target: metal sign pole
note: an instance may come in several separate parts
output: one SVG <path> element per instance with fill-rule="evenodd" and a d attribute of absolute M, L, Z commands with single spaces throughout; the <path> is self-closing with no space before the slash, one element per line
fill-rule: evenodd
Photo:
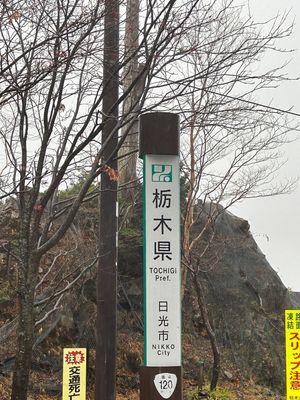
<path fill-rule="evenodd" d="M 140 119 L 140 155 L 143 159 L 144 165 L 144 178 L 143 197 L 144 211 L 143 215 L 144 225 L 144 366 L 141 371 L 141 386 L 140 395 L 141 400 L 155 400 L 163 399 L 182 400 L 181 334 L 181 313 L 180 230 L 180 189 L 179 166 L 179 118 L 177 114 L 156 112 L 142 115 Z"/>

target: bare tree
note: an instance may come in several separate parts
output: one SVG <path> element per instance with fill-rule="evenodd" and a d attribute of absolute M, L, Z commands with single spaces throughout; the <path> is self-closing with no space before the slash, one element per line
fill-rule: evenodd
<path fill-rule="evenodd" d="M 113 70 L 129 78 L 117 100 L 106 113 L 102 112 L 103 97 L 108 87 L 103 79 L 104 4 L 102 0 L 79 1 L 43 0 L 14 0 L 1 3 L 1 19 L 0 132 L 5 158 L 1 160 L 0 198 L 14 196 L 17 201 L 20 225 L 18 247 L 18 300 L 19 304 L 18 347 L 13 383 L 12 400 L 26 400 L 36 317 L 34 308 L 39 266 L 45 255 L 59 243 L 69 229 L 83 201 L 90 195 L 89 190 L 93 182 L 103 174 L 114 180 L 119 175 L 109 163 L 116 158 L 140 112 L 156 109 L 176 110 L 182 114 L 182 127 L 188 138 L 183 156 L 184 168 L 189 177 L 189 189 L 184 224 L 183 260 L 198 278 L 197 269 L 191 257 L 195 243 L 201 239 L 201 233 L 195 238 L 190 235 L 196 216 L 194 207 L 197 199 L 212 200 L 227 207 L 235 201 L 255 195 L 273 194 L 288 190 L 288 186 L 271 191 L 265 190 L 278 166 L 276 162 L 277 150 L 286 140 L 284 135 L 288 130 L 279 113 L 272 113 L 243 100 L 253 100 L 252 94 L 260 88 L 276 83 L 282 76 L 277 69 L 257 76 L 251 72 L 251 63 L 256 62 L 266 49 L 273 48 L 273 41 L 289 34 L 290 30 L 284 28 L 285 19 L 271 21 L 267 32 L 250 20 L 239 22 L 238 12 L 230 2 L 191 0 L 184 3 L 174 0 L 147 0 L 140 2 L 139 41 L 135 36 L 133 44 L 121 46 L 121 57 Z M 75 181 L 80 176 L 85 176 L 77 193 L 63 204 L 58 204 L 58 192 Z M 123 106 L 124 112 L 103 141 L 99 135 L 111 120 L 118 105 Z M 112 138 L 122 129 L 118 144 L 105 153 Z M 211 212 L 208 219 L 210 225 L 217 216 Z M 124 31 L 125 17 L 120 26 Z M 136 70 L 137 56 L 140 67 Z"/>
<path fill-rule="evenodd" d="M 287 120 L 285 113 L 256 104 L 254 96 L 262 89 L 272 87 L 285 78 L 283 74 L 282 66 L 277 66 L 272 70 L 259 73 L 253 69 L 267 51 L 278 51 L 275 46 L 278 40 L 290 34 L 291 26 L 287 23 L 285 15 L 262 24 L 256 24 L 251 17 L 247 17 L 242 6 L 235 7 L 232 1 L 222 2 L 222 8 L 218 2 L 208 2 L 190 18 L 193 30 L 181 38 L 182 51 L 189 49 L 178 68 L 178 74 L 196 76 L 185 88 L 185 94 L 176 99 L 182 122 L 182 161 L 187 190 L 183 215 L 183 238 L 182 253 L 184 269 L 182 273 L 183 295 L 186 287 L 187 276 L 190 272 L 204 324 L 211 342 L 214 360 L 211 388 L 216 388 L 220 367 L 220 353 L 216 339 L 208 314 L 201 277 L 200 259 L 205 260 L 206 253 L 214 239 L 214 225 L 219 216 L 235 203 L 241 200 L 254 197 L 273 196 L 291 191 L 294 185 L 294 181 L 277 182 L 276 174 L 284 161 L 281 157 L 280 148 L 293 139 L 286 135 L 298 127 Z M 178 82 L 171 82 L 174 91 L 179 91 Z M 207 265 L 205 269 L 209 270 L 213 265 Z"/>
<path fill-rule="evenodd" d="M 64 2 L 60 0 L 22 1 L 2 2 L 1 9 L 1 72 L 0 81 L 1 107 L 0 111 L 1 127 L 0 132 L 5 158 L 1 160 L 1 175 L 0 198 L 15 197 L 18 208 L 19 231 L 16 257 L 18 264 L 18 302 L 19 306 L 17 350 L 11 399 L 16 400 L 26 400 L 36 323 L 41 324 L 49 314 L 49 309 L 37 317 L 36 307 L 44 305 L 44 299 L 36 299 L 37 290 L 43 287 L 37 278 L 42 260 L 62 239 L 69 230 L 82 202 L 91 195 L 89 190 L 93 182 L 103 174 L 110 179 L 116 179 L 118 174 L 110 164 L 125 141 L 130 126 L 142 108 L 160 106 L 173 96 L 171 92 L 154 105 L 152 101 L 146 106 L 145 101 L 151 91 L 157 88 L 157 77 L 162 61 L 159 55 L 171 48 L 177 32 L 187 26 L 190 12 L 199 1 L 193 0 L 183 7 L 174 1 L 147 1 L 142 3 L 143 16 L 140 30 L 141 38 L 138 49 L 143 67 L 106 113 L 101 112 L 104 97 L 109 86 L 103 79 L 103 71 L 104 4 L 101 0 Z M 132 104 L 106 133 L 105 139 L 101 140 L 100 135 L 114 117 L 116 108 L 124 102 L 140 83 L 142 78 L 145 82 L 145 90 L 140 95 L 139 106 Z M 83 177 L 82 183 L 74 196 L 61 203 L 57 193 Z M 112 70 L 118 72 L 127 66 L 134 55 L 127 49 Z M 55 311 L 63 294 L 69 288 L 67 284 L 49 295 Z M 125 124 L 128 129 L 123 130 L 118 144 L 110 148 L 111 140 Z M 171 25 L 172 15 L 182 9 L 180 21 Z M 77 279 L 91 265 L 83 265 L 73 280 Z M 50 267 L 56 264 L 54 258 Z"/>
<path fill-rule="evenodd" d="M 194 31 L 181 42 L 184 48 L 186 42 L 189 49 L 193 48 L 192 52 L 187 53 L 185 61 L 186 69 L 180 67 L 182 72 L 189 70 L 189 75 L 198 77 L 189 83 L 188 93 L 180 97 L 177 103 L 182 120 L 182 153 L 183 171 L 187 179 L 187 194 L 184 227 L 183 252 L 188 254 L 201 237 L 202 232 L 195 238 L 191 239 L 190 232 L 199 215 L 194 213 L 194 207 L 200 198 L 203 203 L 210 202 L 223 205 L 219 209 L 214 206 L 209 209 L 207 218 L 209 228 L 221 210 L 227 209 L 236 202 L 247 198 L 271 196 L 289 192 L 293 187 L 294 181 L 279 182 L 274 178 L 284 162 L 279 148 L 294 139 L 287 134 L 298 128 L 295 124 L 290 123 L 284 112 L 261 106 L 253 101 L 253 97 L 260 89 L 274 86 L 278 81 L 286 79 L 280 66 L 270 71 L 259 73 L 253 73 L 253 64 L 260 60 L 266 51 L 276 51 L 275 41 L 290 34 L 291 27 L 285 25 L 285 16 L 259 26 L 250 18 L 245 21 L 241 18 L 242 12 L 241 6 L 235 8 L 229 0 L 221 10 L 213 4 L 207 11 L 208 19 L 199 19 L 200 13 L 194 15 Z M 202 32 L 207 32 L 207 38 Z"/>

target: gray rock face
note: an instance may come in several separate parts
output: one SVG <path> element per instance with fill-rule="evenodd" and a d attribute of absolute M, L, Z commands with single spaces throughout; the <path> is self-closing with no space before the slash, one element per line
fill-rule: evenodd
<path fill-rule="evenodd" d="M 214 241 L 205 256 L 197 261 L 201 272 L 199 273 L 204 287 L 210 318 L 220 345 L 224 347 L 231 356 L 234 363 L 244 375 L 251 377 L 263 384 L 278 388 L 284 388 L 285 382 L 284 314 L 284 309 L 300 309 L 300 293 L 289 292 L 268 262 L 252 236 L 248 222 L 224 211 L 216 221 Z M 118 297 L 119 307 L 125 316 L 119 325 L 126 327 L 130 316 L 137 321 L 142 330 L 142 323 L 138 316 L 142 307 L 142 267 L 142 257 L 141 236 L 140 231 L 124 232 L 120 249 L 120 260 L 119 264 L 120 280 Z M 69 322 L 63 321 L 65 330 L 69 329 L 68 323 L 77 333 L 76 341 L 93 347 L 94 340 L 95 302 L 96 296 L 94 280 L 87 279 L 83 284 L 78 300 L 79 308 L 74 310 L 74 302 L 65 302 L 64 306 L 68 315 L 71 309 L 74 314 Z M 0 210 L 0 264 L 6 280 L 10 270 L 5 267 L 9 264 L 9 240 L 16 239 L 18 223 L 15 213 L 15 208 L 1 205 Z M 184 314 L 191 324 L 195 322 L 198 310 L 194 302 L 187 301 L 184 310 Z M 195 250 L 195 258 L 206 245 L 204 237 L 204 244 L 199 244 L 199 248 Z M 193 292 L 189 286 L 186 291 Z M 196 229 L 201 229 L 201 223 Z M 197 331 L 200 326 L 198 320 Z M 125 313 L 130 309 L 130 314 Z"/>
<path fill-rule="evenodd" d="M 226 357 L 230 354 L 233 362 L 240 370 L 242 375 L 253 379 L 259 383 L 283 390 L 285 385 L 285 353 L 284 330 L 284 309 L 300 309 L 300 294 L 289 292 L 271 266 L 251 235 L 249 223 L 245 220 L 226 212 L 221 212 L 214 226 L 214 240 L 203 258 L 198 258 L 206 246 L 208 238 L 204 239 L 195 250 L 193 257 L 199 268 L 199 275 L 203 283 L 208 310 L 212 325 L 216 333 L 219 345 L 226 351 Z M 195 332 L 195 327 L 198 334 L 205 335 L 205 331 L 193 293 L 192 284 L 188 281 L 186 291 L 187 295 L 183 306 L 184 328 L 185 332 Z M 135 310 L 140 310 L 142 292 L 140 282 L 141 275 L 137 273 L 132 276 L 127 272 L 128 280 L 122 280 L 128 296 L 124 297 L 120 290 L 120 297 L 125 305 L 128 297 Z M 204 218 L 195 229 L 195 235 L 203 228 Z M 125 267 L 121 259 L 119 267 L 122 274 Z M 221 363 L 221 368 L 224 368 L 225 357 Z M 141 258 L 138 263 L 142 263 Z"/>
<path fill-rule="evenodd" d="M 289 295 L 292 305 L 291 309 L 300 309 L 300 292 L 289 292 Z"/>
<path fill-rule="evenodd" d="M 201 270 L 207 272 L 200 272 L 201 279 L 205 284 L 205 293 L 212 322 L 216 332 L 219 343 L 230 350 L 234 362 L 246 376 L 252 377 L 264 384 L 283 388 L 285 383 L 284 313 L 284 309 L 300 307 L 300 296 L 290 293 L 283 284 L 278 275 L 271 267 L 250 233 L 248 222 L 229 213 L 222 213 L 215 224 L 215 239 L 213 244 L 201 264 Z"/>

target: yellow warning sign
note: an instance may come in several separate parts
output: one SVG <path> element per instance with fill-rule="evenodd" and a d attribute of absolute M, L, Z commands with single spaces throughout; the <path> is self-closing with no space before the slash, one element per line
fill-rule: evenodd
<path fill-rule="evenodd" d="M 86 400 L 86 348 L 65 348 L 63 352 L 63 391 L 62 400 Z"/>
<path fill-rule="evenodd" d="M 286 351 L 286 378 L 287 400 L 300 400 L 300 310 L 285 310 L 285 329 Z"/>

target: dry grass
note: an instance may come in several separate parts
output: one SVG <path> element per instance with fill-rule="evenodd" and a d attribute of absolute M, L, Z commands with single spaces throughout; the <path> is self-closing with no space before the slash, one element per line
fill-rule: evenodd
<path fill-rule="evenodd" d="M 216 393 L 209 398 L 212 400 L 284 400 L 286 396 L 273 395 L 270 389 L 257 385 L 250 381 L 247 381 L 242 384 L 237 382 L 233 384 L 221 384 Z M 11 377 L 4 377 L 0 379 L 0 400 L 10 400 Z M 61 400 L 61 395 L 55 396 L 44 393 L 29 393 L 28 400 Z M 123 394 L 118 393 L 116 399 L 117 400 L 139 400 L 139 394 L 138 390 L 129 390 L 124 393 L 124 388 L 122 389 Z M 193 396 L 197 391 L 195 386 L 185 390 L 184 395 L 184 400 L 193 400 Z M 86 400 L 94 400 L 94 391 L 93 387 L 90 387 L 87 392 L 87 396 Z M 33 375 L 32 380 L 39 379 L 40 381 L 42 378 L 40 373 L 38 379 L 37 375 Z M 45 382 L 47 378 L 45 374 L 44 378 Z"/>
<path fill-rule="evenodd" d="M 116 400 L 139 400 L 139 386 L 138 371 L 140 366 L 143 362 L 142 359 L 143 347 L 141 334 L 130 332 L 131 334 L 119 333 L 118 338 L 118 347 L 117 364 L 118 368 L 117 385 L 117 395 Z M 243 380 L 239 371 L 225 357 L 221 368 L 231 373 L 233 378 L 229 381 L 224 375 L 220 381 L 219 388 L 215 395 L 210 397 L 210 400 L 282 400 L 286 397 L 281 397 L 272 393 L 270 389 L 257 385 L 251 380 Z M 194 400 L 193 393 L 197 393 L 197 369 L 196 365 L 198 360 L 206 360 L 206 365 L 209 366 L 211 362 L 211 356 L 208 343 L 204 338 L 197 340 L 191 335 L 185 335 L 183 338 L 183 350 L 185 355 L 184 382 L 184 400 Z M 54 374 L 49 371 L 33 371 L 30 380 L 32 387 L 43 386 L 43 384 L 50 383 L 61 383 L 61 371 Z M 0 376 L 0 400 L 10 400 L 11 376 L 7 374 L 4 378 Z M 31 391 L 28 396 L 28 400 L 61 400 L 61 395 L 54 396 L 44 392 L 35 392 Z M 53 341 L 49 341 L 49 346 L 48 355 L 58 358 L 61 357 L 61 345 Z M 89 386 L 87 392 L 87 400 L 94 400 L 94 390 L 93 386 Z M 90 351 L 89 364 L 92 370 L 95 362 L 95 355 L 93 351 Z M 10 346 L 3 346 L 2 353 L 9 351 Z M 205 377 L 205 382 L 208 383 L 208 373 Z M 90 382 L 94 381 L 93 374 L 90 377 Z"/>

